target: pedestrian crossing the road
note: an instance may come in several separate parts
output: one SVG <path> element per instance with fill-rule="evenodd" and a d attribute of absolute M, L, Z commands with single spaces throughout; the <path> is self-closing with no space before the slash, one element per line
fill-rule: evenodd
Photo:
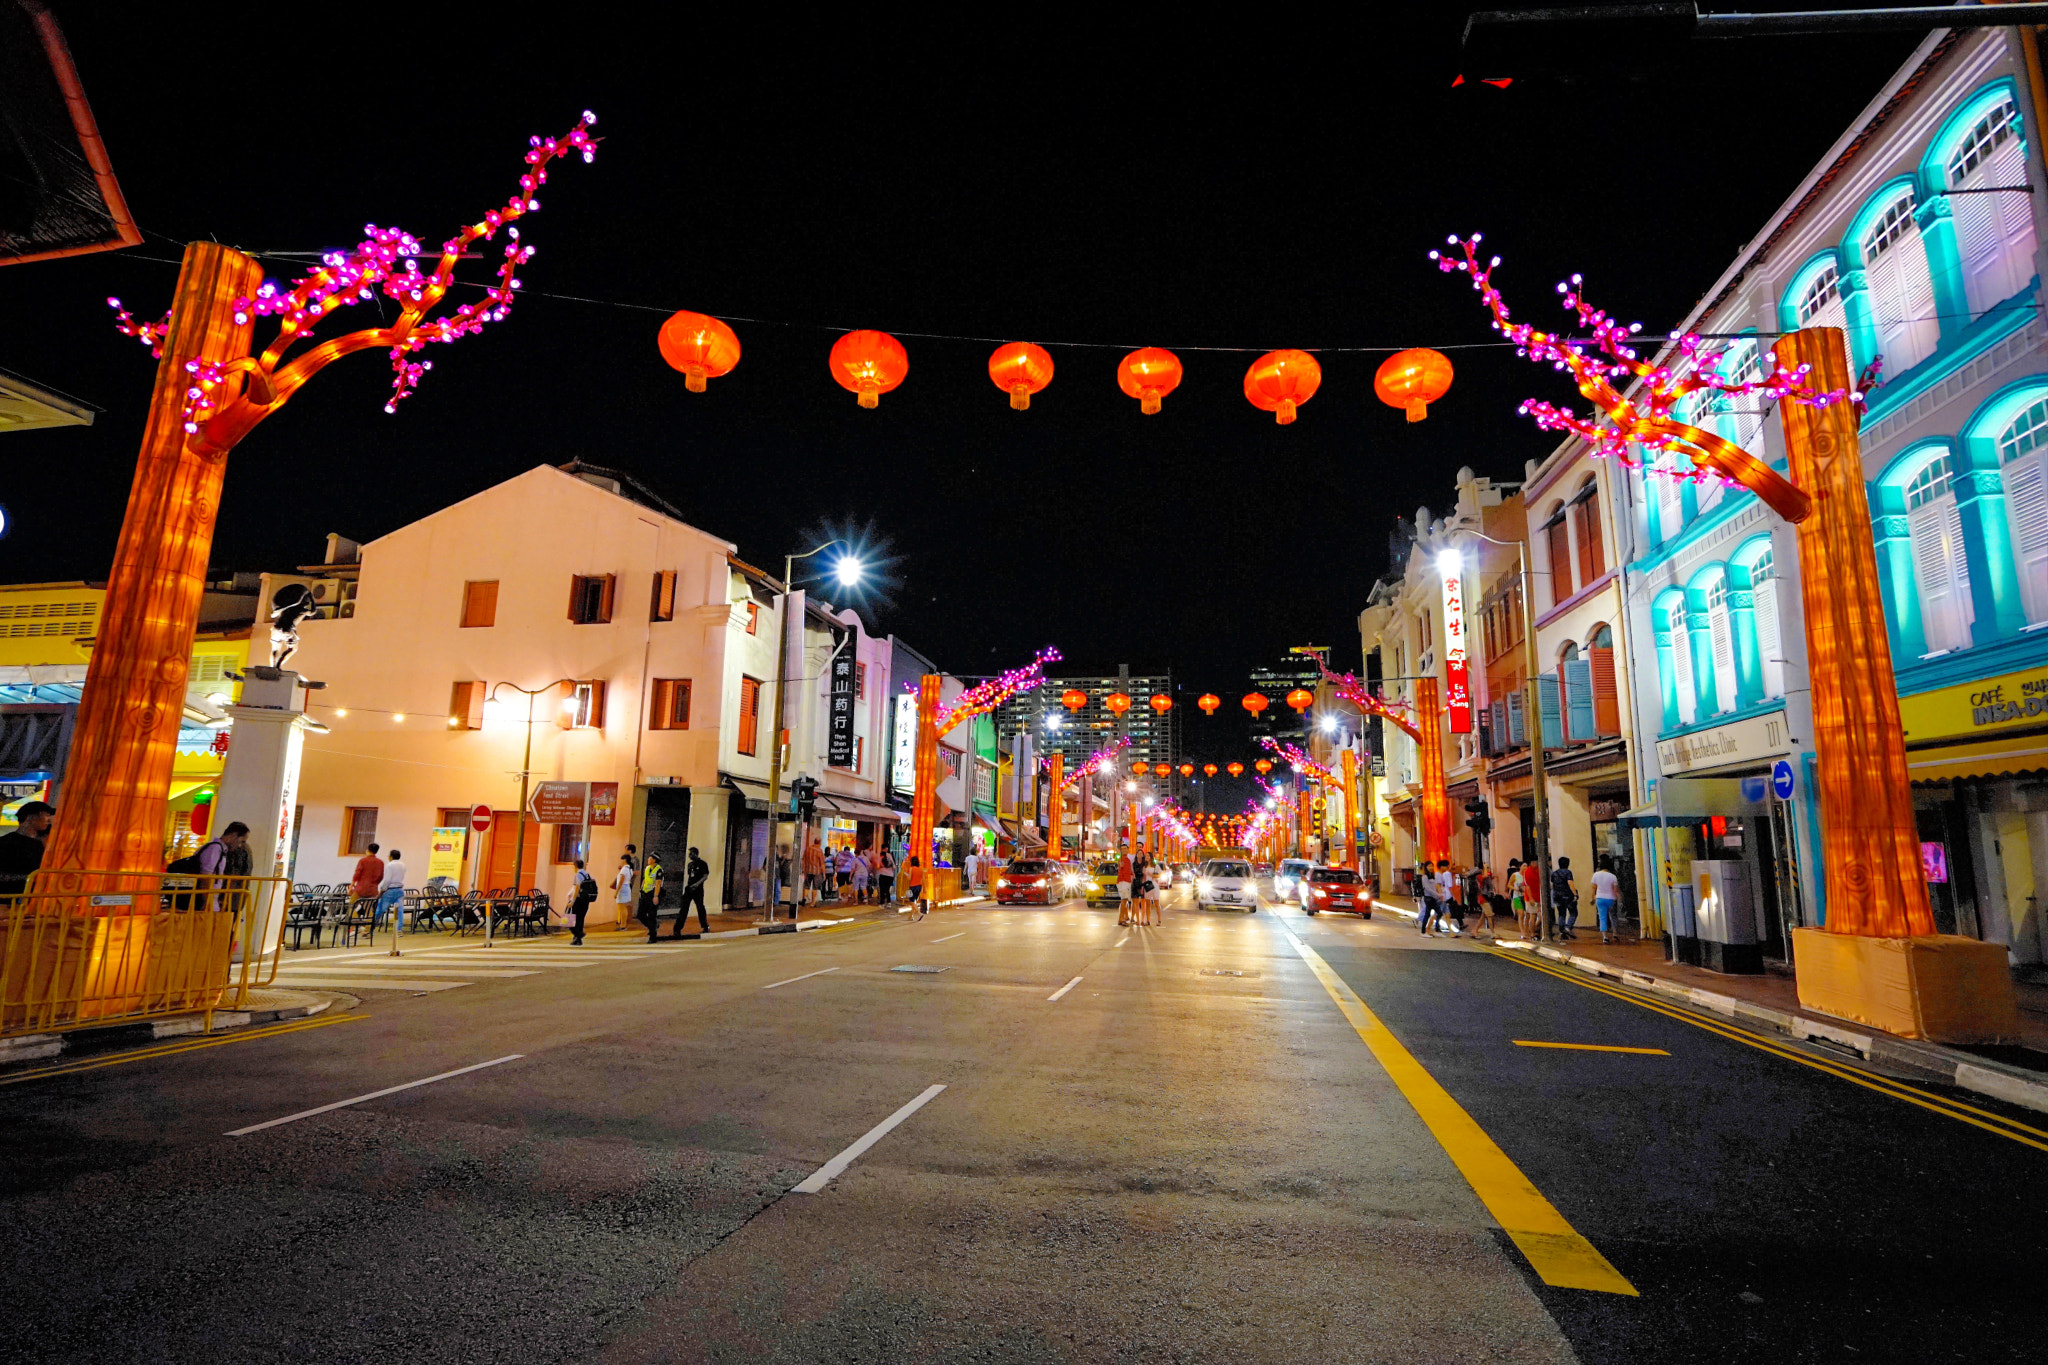
<path fill-rule="evenodd" d="M 652 958 L 677 959 L 720 946 L 699 944 L 656 946 L 640 944 L 570 946 L 565 942 L 535 941 L 485 947 L 476 943 L 403 949 L 403 955 L 394 958 L 384 949 L 284 962 L 274 983 L 279 987 L 316 990 L 438 992 L 491 981 L 521 978 L 551 971 L 584 970 Z"/>

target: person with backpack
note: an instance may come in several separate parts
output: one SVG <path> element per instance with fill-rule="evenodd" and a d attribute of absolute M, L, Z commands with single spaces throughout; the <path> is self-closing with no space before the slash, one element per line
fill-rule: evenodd
<path fill-rule="evenodd" d="M 704 888 L 710 872 L 708 864 L 701 858 L 698 848 L 692 846 L 688 850 L 685 872 L 685 887 L 673 937 L 678 940 L 688 937 L 700 937 L 709 930 Z M 684 931 L 693 903 L 696 908 L 700 924 L 700 935 L 685 935 Z"/>
<path fill-rule="evenodd" d="M 586 871 L 584 862 L 580 860 L 575 862 L 574 881 L 574 890 L 569 910 L 572 917 L 572 946 L 581 945 L 584 940 L 586 915 L 597 897 L 599 889 L 596 880 Z"/>
<path fill-rule="evenodd" d="M 1551 895 L 1559 929 L 1559 938 L 1567 940 L 1574 939 L 1578 900 L 1568 856 L 1559 856 L 1557 866 L 1551 873 Z"/>

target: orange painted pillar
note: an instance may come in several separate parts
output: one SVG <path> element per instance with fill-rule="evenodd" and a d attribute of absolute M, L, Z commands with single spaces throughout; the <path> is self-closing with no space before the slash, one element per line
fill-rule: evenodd
<path fill-rule="evenodd" d="M 161 872 L 169 787 L 191 653 L 225 470 L 225 454 L 196 454 L 184 428 L 188 360 L 228 361 L 247 355 L 252 325 L 234 322 L 233 300 L 253 294 L 263 278 L 259 265 L 240 253 L 211 241 L 186 248 L 137 465 L 83 691 L 44 868 Z"/>
<path fill-rule="evenodd" d="M 914 759 L 914 786 L 911 827 L 905 861 L 912 856 L 916 856 L 925 872 L 924 885 L 928 890 L 932 885 L 934 831 L 939 780 L 939 736 L 937 726 L 940 707 L 941 679 L 938 675 L 923 675 L 920 680 L 917 711 L 918 727 Z"/>
<path fill-rule="evenodd" d="M 1357 868 L 1358 864 L 1356 849 L 1356 836 L 1358 821 L 1357 782 L 1357 761 L 1355 750 L 1347 748 L 1343 751 L 1341 766 L 1344 809 L 1342 866 Z"/>
<path fill-rule="evenodd" d="M 1048 781 L 1048 813 L 1047 834 L 1048 856 L 1056 860 L 1063 858 L 1064 794 L 1063 752 L 1056 750 L 1051 754 Z M 1085 831 L 1082 844 L 1085 851 Z"/>
<path fill-rule="evenodd" d="M 1308 858 L 1307 848 L 1312 819 L 1312 797 L 1309 781 L 1304 777 L 1297 797 L 1295 857 Z"/>
<path fill-rule="evenodd" d="M 1921 868 L 1919 841 L 1906 765 L 1902 726 L 1878 579 L 1856 413 L 1847 402 L 1821 407 L 1780 403 L 1791 480 L 1812 498 L 1813 512 L 1797 525 L 1823 835 L 1822 862 L 1828 892 L 1826 929 L 1838 933 L 1886 937 L 1927 936 L 1936 932 Z M 1842 331 L 1816 327 L 1783 337 L 1772 348 L 1780 366 L 1809 365 L 1811 386 L 1824 392 L 1850 386 Z"/>
<path fill-rule="evenodd" d="M 1450 857 L 1451 817 L 1447 792 L 1443 748 L 1445 724 L 1438 679 L 1426 676 L 1416 681 L 1416 703 L 1421 787 L 1420 800 L 1424 858 L 1431 866 Z"/>

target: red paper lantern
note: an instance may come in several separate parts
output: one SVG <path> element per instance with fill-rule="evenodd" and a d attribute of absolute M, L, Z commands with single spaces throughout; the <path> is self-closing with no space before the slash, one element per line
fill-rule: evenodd
<path fill-rule="evenodd" d="M 1226 766 L 1226 771 L 1234 778 L 1241 777 L 1245 770 L 1244 765 L 1240 762 L 1232 762 Z"/>
<path fill-rule="evenodd" d="M 1183 777 L 1192 777 L 1196 767 L 1190 762 L 1184 762 L 1180 767 L 1179 771 Z"/>
<path fill-rule="evenodd" d="M 1298 713 L 1302 713 L 1315 703 L 1315 694 L 1304 688 L 1296 688 L 1287 693 L 1284 699 L 1286 704 Z"/>
<path fill-rule="evenodd" d="M 1448 358 L 1433 349 L 1416 348 L 1402 351 L 1390 357 L 1377 371 L 1374 384 L 1376 395 L 1386 404 L 1405 409 L 1409 423 L 1425 420 L 1429 403 L 1439 400 L 1453 383 L 1453 368 Z"/>
<path fill-rule="evenodd" d="M 859 405 L 865 408 L 877 408 L 880 394 L 892 391 L 902 383 L 908 368 L 907 351 L 892 335 L 874 330 L 856 330 L 843 335 L 834 345 L 830 354 L 829 367 L 837 383 L 858 396 Z"/>
<path fill-rule="evenodd" d="M 1211 716 L 1221 706 L 1221 699 L 1213 694 L 1204 694 L 1198 699 L 1197 706 Z"/>
<path fill-rule="evenodd" d="M 1267 353 L 1254 362 L 1247 372 L 1244 385 L 1245 396 L 1256 408 L 1274 413 L 1277 424 L 1289 424 L 1295 421 L 1298 405 L 1309 400 L 1319 387 L 1321 376 L 1320 366 L 1312 356 L 1300 350 L 1284 349 Z"/>
<path fill-rule="evenodd" d="M 658 347 L 665 361 L 686 376 L 686 390 L 698 393 L 706 392 L 707 379 L 726 375 L 738 364 L 741 354 L 740 343 L 730 327 L 716 318 L 690 311 L 679 311 L 664 322 L 658 336 Z"/>
<path fill-rule="evenodd" d="M 1262 758 L 1255 761 L 1253 766 L 1257 773 L 1262 776 L 1271 772 L 1274 766 L 1271 760 Z"/>
<path fill-rule="evenodd" d="M 1123 358 L 1118 367 L 1118 385 L 1127 396 L 1140 400 L 1142 413 L 1147 416 L 1159 413 L 1163 398 L 1178 386 L 1183 376 L 1182 364 L 1172 352 L 1161 348 L 1147 347 L 1133 352 Z"/>
<path fill-rule="evenodd" d="M 1076 713 L 1086 705 L 1088 699 L 1086 693 L 1078 689 L 1068 689 L 1061 695 L 1061 703 L 1071 712 Z"/>
<path fill-rule="evenodd" d="M 1138 776 L 1144 776 L 1149 774 L 1151 770 L 1149 764 L 1143 761 L 1139 761 L 1133 764 L 1132 769 L 1133 775 Z"/>
<path fill-rule="evenodd" d="M 1212 763 L 1203 765 L 1203 771 L 1206 777 L 1214 777 L 1218 771 L 1218 766 Z"/>
<path fill-rule="evenodd" d="M 1010 406 L 1016 410 L 1027 410 L 1032 396 L 1050 383 L 1054 374 L 1054 361 L 1042 347 L 1026 342 L 1014 342 L 999 347 L 991 356 L 988 368 L 992 381 L 1010 395 Z"/>
<path fill-rule="evenodd" d="M 1132 698 L 1126 694 L 1116 692 L 1111 694 L 1104 699 L 1104 706 L 1120 718 L 1128 711 L 1133 704 Z"/>
<path fill-rule="evenodd" d="M 1174 704 L 1171 698 L 1164 694 L 1155 694 L 1149 700 L 1149 705 L 1158 715 L 1163 716 L 1172 709 Z"/>
<path fill-rule="evenodd" d="M 188 825 L 193 834 L 203 836 L 208 832 L 213 806 L 208 803 L 194 805 L 189 812 Z"/>
<path fill-rule="evenodd" d="M 1269 699 L 1263 694 L 1259 692 L 1251 692 L 1241 699 L 1242 706 L 1255 717 L 1259 717 L 1270 704 Z"/>

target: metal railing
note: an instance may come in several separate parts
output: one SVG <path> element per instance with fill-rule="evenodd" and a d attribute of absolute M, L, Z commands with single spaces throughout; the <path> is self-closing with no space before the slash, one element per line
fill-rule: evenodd
<path fill-rule="evenodd" d="M 0 898 L 0 1037 L 56 1032 L 167 1015 L 204 1012 L 209 1030 L 215 1008 L 247 1005 L 250 991 L 274 982 L 289 885 L 283 878 L 60 870 L 33 873 L 22 895 Z"/>

